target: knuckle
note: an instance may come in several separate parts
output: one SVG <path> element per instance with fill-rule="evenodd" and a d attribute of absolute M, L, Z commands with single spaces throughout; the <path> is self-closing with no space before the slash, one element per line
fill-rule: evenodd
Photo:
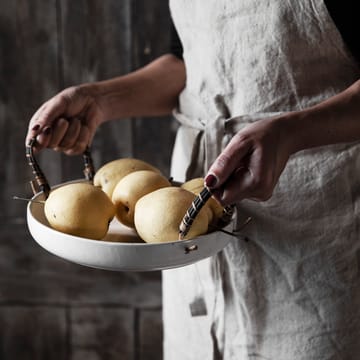
<path fill-rule="evenodd" d="M 53 100 L 58 101 L 65 106 L 68 106 L 74 98 L 75 97 L 79 94 L 81 93 L 80 86 L 78 85 L 74 86 L 72 86 L 67 88 L 62 91 L 57 95 L 53 98 Z"/>
<path fill-rule="evenodd" d="M 254 174 L 252 174 L 251 179 L 251 184 L 250 186 L 253 191 L 256 191 L 262 188 L 264 183 L 264 181 L 261 176 Z"/>
<path fill-rule="evenodd" d="M 229 163 L 230 162 L 230 158 L 227 154 L 223 153 L 219 155 L 215 164 L 215 166 L 221 169 L 225 168 Z"/>
<path fill-rule="evenodd" d="M 237 133 L 234 136 L 232 141 L 236 144 L 237 144 L 237 147 L 250 147 L 253 142 L 253 140 L 248 134 L 241 131 Z"/>
<path fill-rule="evenodd" d="M 83 153 L 85 149 L 85 147 L 80 146 L 77 144 L 76 146 L 66 150 L 63 152 L 67 155 L 71 155 L 71 156 L 75 155 L 79 155 Z"/>
<path fill-rule="evenodd" d="M 62 103 L 64 107 L 70 106 L 69 105 L 71 100 L 68 94 L 66 93 L 60 93 L 58 98 L 61 105 Z"/>
<path fill-rule="evenodd" d="M 248 140 L 248 136 L 244 132 L 240 131 L 236 133 L 233 138 L 235 140 L 238 142 L 243 142 Z"/>
<path fill-rule="evenodd" d="M 265 201 L 270 199 L 273 193 L 273 187 L 271 182 L 268 178 L 257 175 L 253 175 L 252 177 L 251 186 L 250 184 L 251 191 L 254 195 L 255 198 L 261 201 Z"/>
<path fill-rule="evenodd" d="M 68 139 L 64 139 L 59 143 L 59 147 L 63 149 L 67 149 L 71 147 L 73 145 L 72 142 L 71 143 Z"/>
<path fill-rule="evenodd" d="M 266 201 L 270 199 L 272 195 L 272 192 L 263 192 L 256 196 L 256 199 L 260 201 Z"/>
<path fill-rule="evenodd" d="M 83 152 L 85 149 L 87 145 L 87 142 L 85 141 L 78 141 L 74 147 L 74 150 L 81 152 Z"/>

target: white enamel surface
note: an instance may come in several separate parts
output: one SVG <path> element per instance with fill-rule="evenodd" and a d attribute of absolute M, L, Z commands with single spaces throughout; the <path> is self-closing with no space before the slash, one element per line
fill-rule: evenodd
<path fill-rule="evenodd" d="M 195 238 L 195 239 L 158 244 L 147 244 L 142 242 L 133 230 L 121 225 L 117 220 L 113 220 L 109 228 L 109 232 L 103 240 L 91 240 L 62 233 L 51 228 L 46 220 L 43 209 L 45 205 L 33 202 L 29 202 L 27 209 L 27 219 L 29 230 L 35 241 L 47 251 L 66 260 L 89 267 L 115 271 L 152 271 L 184 266 L 213 255 L 225 247 L 233 237 L 221 232 L 216 232 Z M 42 194 L 36 194 L 32 200 L 43 200 Z M 117 242 L 118 238 L 123 238 L 126 242 Z M 197 246 L 195 250 L 187 251 L 193 246 Z"/>

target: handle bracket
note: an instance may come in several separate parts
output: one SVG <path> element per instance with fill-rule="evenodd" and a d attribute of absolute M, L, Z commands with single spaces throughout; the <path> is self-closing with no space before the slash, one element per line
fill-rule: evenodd
<path fill-rule="evenodd" d="M 30 183 L 32 190 L 34 194 L 41 191 L 44 193 L 46 200 L 48 198 L 51 188 L 47 179 L 39 165 L 34 155 L 34 148 L 36 144 L 36 138 L 32 138 L 26 147 L 26 155 L 27 161 L 32 170 L 34 178 Z M 84 166 L 84 175 L 87 180 L 92 182 L 95 174 L 95 171 L 91 154 L 90 148 L 91 147 L 87 146 L 83 154 Z"/>

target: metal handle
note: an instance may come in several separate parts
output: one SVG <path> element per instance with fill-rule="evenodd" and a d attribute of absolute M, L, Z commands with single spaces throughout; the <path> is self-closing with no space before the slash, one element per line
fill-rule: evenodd
<path fill-rule="evenodd" d="M 48 198 L 51 188 L 46 177 L 40 167 L 34 155 L 33 150 L 36 143 L 36 138 L 32 138 L 26 147 L 26 157 L 29 165 L 32 169 L 33 174 L 35 179 L 31 183 L 34 194 L 37 192 L 33 182 L 37 185 L 38 189 L 44 193 L 45 199 Z M 93 180 L 95 174 L 95 170 L 93 164 L 90 148 L 91 147 L 87 146 L 83 154 L 84 166 L 84 170 L 83 170 L 86 180 L 91 181 Z"/>

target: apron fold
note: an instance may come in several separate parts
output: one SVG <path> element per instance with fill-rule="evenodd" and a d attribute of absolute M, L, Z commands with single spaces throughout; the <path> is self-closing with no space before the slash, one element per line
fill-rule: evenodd
<path fill-rule="evenodd" d="M 359 252 L 360 198 L 360 142 L 327 146 L 302 151 L 290 157 L 271 198 L 266 202 L 243 201 L 237 205 L 238 222 L 251 215 L 253 221 L 219 254 L 196 264 L 163 272 L 164 356 L 166 360 L 251 360 L 255 359 L 302 360 L 338 359 L 357 360 L 360 349 L 360 289 L 358 256 Z M 172 159 L 172 175 L 177 182 L 204 176 L 213 162 L 236 133 L 253 122 L 311 106 L 339 93 L 359 78 L 359 68 L 347 50 L 329 14 L 323 1 L 305 0 L 299 2 L 278 0 L 170 0 L 171 14 L 183 45 L 187 82 L 173 115 L 180 123 Z M 208 310 L 201 316 L 191 316 L 189 305 L 199 296 L 199 276 L 201 280 L 201 297 Z"/>

